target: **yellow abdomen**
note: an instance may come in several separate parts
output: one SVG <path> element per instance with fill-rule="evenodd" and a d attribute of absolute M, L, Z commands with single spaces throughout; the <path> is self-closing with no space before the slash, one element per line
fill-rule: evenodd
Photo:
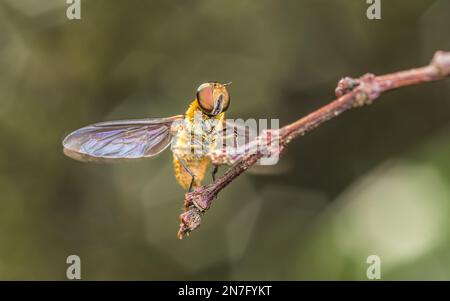
<path fill-rule="evenodd" d="M 201 186 L 205 174 L 208 168 L 211 159 L 207 157 L 199 158 L 187 156 L 179 156 L 183 161 L 192 172 L 195 176 L 195 180 L 194 180 L 192 188 Z M 179 160 L 174 156 L 174 170 L 176 179 L 182 187 L 186 190 L 188 189 L 191 183 L 192 179 L 191 175 L 187 172 Z"/>

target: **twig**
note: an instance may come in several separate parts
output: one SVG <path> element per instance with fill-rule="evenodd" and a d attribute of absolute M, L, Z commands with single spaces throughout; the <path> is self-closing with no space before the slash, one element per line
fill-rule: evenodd
<path fill-rule="evenodd" d="M 346 77 L 340 80 L 335 92 L 338 98 L 326 105 L 304 117 L 292 123 L 281 128 L 278 133 L 279 137 L 279 149 L 270 151 L 277 152 L 275 155 L 281 154 L 292 140 L 304 134 L 331 119 L 350 109 L 370 104 L 384 92 L 402 87 L 440 80 L 450 76 L 450 52 L 437 51 L 429 65 L 419 68 L 378 76 L 367 74 L 357 79 Z M 194 192 L 186 193 L 184 202 L 185 206 L 184 211 L 180 216 L 181 222 L 178 237 L 181 239 L 200 226 L 201 218 L 205 211 L 209 209 L 213 201 L 221 190 L 227 186 L 236 178 L 259 160 L 264 154 L 259 151 L 243 158 L 230 168 L 219 178 L 214 183 L 197 188 Z"/>

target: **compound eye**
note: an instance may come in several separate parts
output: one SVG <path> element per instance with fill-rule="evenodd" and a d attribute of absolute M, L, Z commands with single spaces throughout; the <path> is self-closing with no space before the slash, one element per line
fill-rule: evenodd
<path fill-rule="evenodd" d="M 214 88 L 213 84 L 209 83 L 205 83 L 201 85 L 200 85 L 197 90 L 197 98 L 199 105 L 203 112 L 207 113 L 207 114 L 211 113 L 214 107 L 214 100 L 213 96 L 214 92 Z"/>

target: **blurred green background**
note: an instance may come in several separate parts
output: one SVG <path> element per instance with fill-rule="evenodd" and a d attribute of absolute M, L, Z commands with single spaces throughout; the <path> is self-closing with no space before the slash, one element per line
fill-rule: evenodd
<path fill-rule="evenodd" d="M 382 0 L 382 20 L 367 20 L 367 1 L 343 0 L 270 1 L 266 0 L 126 1 L 81 0 L 82 20 L 68 21 L 65 0 L 0 0 L 0 279 L 66 279 L 66 257 L 74 253 L 82 258 L 82 279 L 206 280 L 210 279 L 239 280 L 366 279 L 367 257 L 372 254 L 380 255 L 382 279 L 450 279 L 450 80 L 402 89 L 383 95 L 377 104 L 347 113 L 292 143 L 279 165 L 268 175 L 245 174 L 220 194 L 198 230 L 182 242 L 176 239 L 184 192 L 174 180 L 170 150 L 151 160 L 113 165 L 83 164 L 64 157 L 61 142 L 65 134 L 84 125 L 105 120 L 170 116 L 184 112 L 199 84 L 208 80 L 231 81 L 232 104 L 228 116 L 236 118 L 279 118 L 282 126 L 331 101 L 337 81 L 344 76 L 359 76 L 367 72 L 380 74 L 427 64 L 436 50 L 450 50 L 450 1 Z"/>

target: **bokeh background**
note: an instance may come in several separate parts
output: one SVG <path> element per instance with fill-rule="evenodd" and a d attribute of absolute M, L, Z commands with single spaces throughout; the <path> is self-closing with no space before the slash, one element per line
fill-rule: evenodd
<path fill-rule="evenodd" d="M 332 100 L 337 81 L 343 76 L 359 76 L 367 72 L 380 74 L 427 64 L 436 50 L 450 50 L 450 0 L 382 1 L 382 20 L 367 20 L 367 1 L 343 0 L 270 1 L 266 0 L 125 1 L 81 0 L 82 20 L 68 21 L 65 0 L 0 0 L 0 279 L 66 279 L 66 258 L 71 254 L 80 255 L 82 263 L 82 280 L 203 280 L 224 279 L 243 280 L 366 279 L 367 257 L 372 254 L 380 255 L 382 279 L 450 279 L 450 80 L 402 89 L 383 95 L 376 104 L 346 113 L 291 144 L 286 154 L 276 168 L 242 176 L 224 191 L 204 218 L 202 226 L 187 239 L 180 241 L 176 239 L 183 194 L 173 175 L 170 150 L 151 160 L 113 165 L 84 164 L 63 156 L 61 144 L 64 135 L 84 125 L 104 120 L 170 116 L 184 112 L 199 84 L 208 80 L 231 81 L 232 104 L 228 116 L 236 118 L 278 118 L 283 126 Z"/>

